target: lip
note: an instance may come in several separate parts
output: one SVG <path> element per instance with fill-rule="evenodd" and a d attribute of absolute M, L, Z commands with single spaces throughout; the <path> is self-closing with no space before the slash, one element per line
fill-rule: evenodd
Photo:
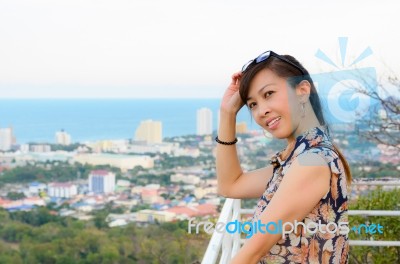
<path fill-rule="evenodd" d="M 274 117 L 266 120 L 266 123 L 265 123 L 267 127 L 269 127 L 268 124 L 273 120 L 281 116 L 276 116 L 278 117 Z"/>
<path fill-rule="evenodd" d="M 273 125 L 269 127 L 270 130 L 274 130 L 279 126 L 281 118 L 280 120 L 276 121 Z"/>

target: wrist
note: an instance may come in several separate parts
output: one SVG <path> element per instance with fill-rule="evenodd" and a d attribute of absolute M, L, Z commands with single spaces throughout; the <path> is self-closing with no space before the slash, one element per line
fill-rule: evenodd
<path fill-rule="evenodd" d="M 223 145 L 233 145 L 237 143 L 238 141 L 238 140 L 235 136 L 235 139 L 230 141 L 226 141 L 220 140 L 218 136 L 216 136 L 215 139 L 216 142 Z"/>
<path fill-rule="evenodd" d="M 222 116 L 230 118 L 236 118 L 237 114 L 238 113 L 234 110 L 229 110 L 222 108 L 220 108 L 220 116 Z"/>

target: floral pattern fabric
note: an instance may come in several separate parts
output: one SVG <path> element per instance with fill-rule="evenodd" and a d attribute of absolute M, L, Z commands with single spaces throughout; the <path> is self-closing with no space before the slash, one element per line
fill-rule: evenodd
<path fill-rule="evenodd" d="M 260 198 L 253 216 L 252 222 L 256 222 L 274 195 L 287 171 L 296 157 L 303 153 L 316 153 L 322 157 L 328 164 L 331 172 L 330 189 L 309 214 L 304 218 L 303 222 L 306 225 L 311 222 L 318 224 L 319 222 L 323 225 L 322 231 L 310 232 L 301 230 L 301 226 L 299 226 L 298 233 L 292 232 L 280 240 L 271 249 L 259 262 L 259 264 L 277 263 L 340 263 L 348 263 L 349 249 L 348 234 L 339 234 L 339 227 L 335 233 L 328 233 L 325 228 L 334 228 L 334 226 L 325 224 L 332 222 L 348 222 L 347 193 L 347 186 L 346 177 L 343 164 L 338 155 L 334 149 L 331 139 L 326 131 L 326 127 L 321 125 L 308 130 L 297 137 L 292 148 L 288 147 L 272 156 L 270 163 L 274 166 L 273 175 L 266 186 L 266 190 Z"/>

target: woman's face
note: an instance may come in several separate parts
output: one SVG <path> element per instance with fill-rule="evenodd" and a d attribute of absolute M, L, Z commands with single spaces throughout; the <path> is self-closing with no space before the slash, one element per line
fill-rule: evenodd
<path fill-rule="evenodd" d="M 300 108 L 299 99 L 296 94 L 296 90 L 289 86 L 285 78 L 278 77 L 275 73 L 268 69 L 263 69 L 256 74 L 250 84 L 248 99 L 246 103 L 249 108 L 256 123 L 273 135 L 275 137 L 281 139 L 290 137 L 294 132 L 298 126 L 300 121 L 299 117 L 301 112 Z M 278 117 L 277 121 L 271 123 L 270 120 L 274 119 Z"/>

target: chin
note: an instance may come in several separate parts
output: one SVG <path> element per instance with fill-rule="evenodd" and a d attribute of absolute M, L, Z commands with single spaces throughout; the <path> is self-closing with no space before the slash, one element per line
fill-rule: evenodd
<path fill-rule="evenodd" d="M 282 135 L 284 134 L 277 132 L 279 133 L 274 133 L 272 134 L 274 138 L 279 139 L 285 139 L 288 137 L 286 135 Z"/>
<path fill-rule="evenodd" d="M 277 128 L 277 129 L 270 132 L 272 134 L 274 138 L 279 139 L 285 139 L 289 137 L 290 135 L 290 133 L 288 129 L 286 129 L 281 123 L 281 126 Z"/>

